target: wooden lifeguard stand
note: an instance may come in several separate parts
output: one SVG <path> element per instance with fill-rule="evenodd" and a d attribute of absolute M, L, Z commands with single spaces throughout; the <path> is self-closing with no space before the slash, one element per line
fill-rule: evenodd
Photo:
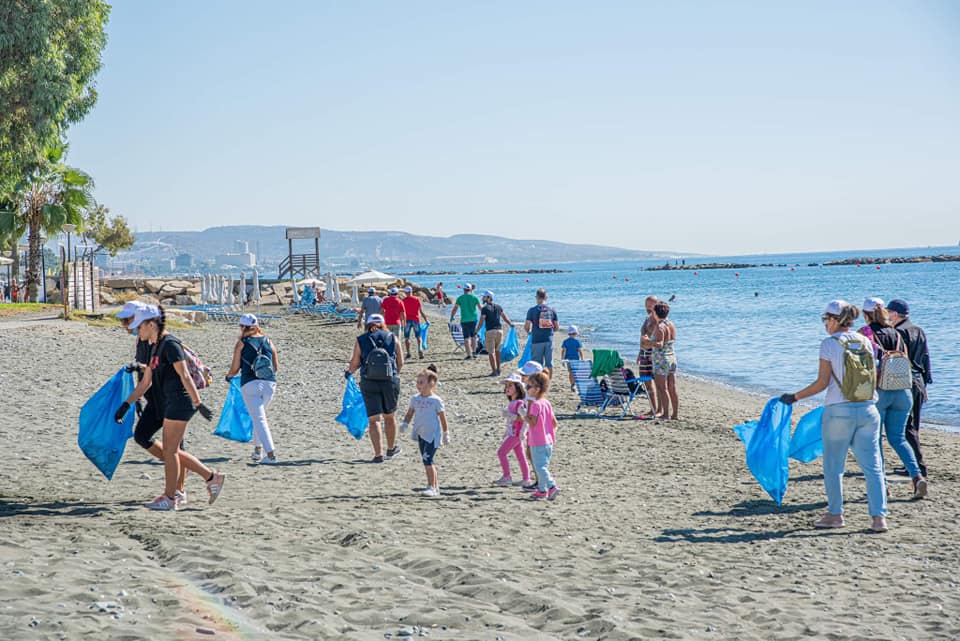
<path fill-rule="evenodd" d="M 303 279 L 311 277 L 320 278 L 319 263 L 319 247 L 320 227 L 287 227 L 285 233 L 288 244 L 288 256 L 280 263 L 278 279 Z M 294 254 L 293 247 L 293 240 L 308 240 L 314 238 L 314 254 Z"/>

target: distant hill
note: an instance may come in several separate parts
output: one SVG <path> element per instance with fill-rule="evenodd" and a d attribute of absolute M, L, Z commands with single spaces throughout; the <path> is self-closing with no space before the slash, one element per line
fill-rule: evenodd
<path fill-rule="evenodd" d="M 606 246 L 571 244 L 541 240 L 519 240 L 490 235 L 460 234 L 449 237 L 423 236 L 393 231 L 345 231 L 321 230 L 320 247 L 321 260 L 330 265 L 435 265 L 477 262 L 487 257 L 503 263 L 562 262 L 600 260 L 650 259 L 671 256 L 669 252 L 638 251 Z M 288 247 L 284 234 L 285 226 L 223 226 L 197 231 L 137 232 L 135 252 L 160 245 L 178 253 L 189 253 L 198 261 L 235 251 L 236 241 L 246 241 L 251 252 L 258 254 L 258 263 L 265 268 L 274 268 L 287 253 Z M 305 253 L 312 251 L 312 241 L 294 241 L 294 252 Z M 456 257 L 472 257 L 468 260 L 460 260 Z"/>

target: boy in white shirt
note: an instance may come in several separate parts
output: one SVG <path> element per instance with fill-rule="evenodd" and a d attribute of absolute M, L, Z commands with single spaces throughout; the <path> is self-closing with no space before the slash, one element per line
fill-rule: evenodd
<path fill-rule="evenodd" d="M 436 497 L 440 495 L 438 481 L 437 468 L 434 462 L 435 453 L 440 446 L 449 444 L 449 436 L 443 401 L 434 393 L 438 380 L 436 370 L 432 366 L 417 374 L 416 385 L 419 394 L 412 397 L 400 430 L 406 432 L 413 418 L 412 439 L 418 442 L 427 480 L 427 487 L 419 493 L 425 497 Z"/>

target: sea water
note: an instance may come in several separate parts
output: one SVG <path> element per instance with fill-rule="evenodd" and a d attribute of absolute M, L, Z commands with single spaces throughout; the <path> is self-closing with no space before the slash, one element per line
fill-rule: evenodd
<path fill-rule="evenodd" d="M 909 302 L 912 321 L 926 332 L 931 354 L 933 380 L 924 409 L 924 420 L 960 427 L 960 262 L 833 266 L 821 266 L 824 262 L 853 257 L 917 256 L 960 253 L 958 247 L 826 253 L 686 258 L 688 264 L 706 262 L 771 264 L 775 266 L 691 271 L 646 271 L 664 260 L 650 261 L 568 264 L 559 256 L 544 256 L 528 265 L 495 266 L 499 269 L 563 269 L 563 273 L 412 277 L 431 288 L 439 280 L 452 298 L 459 294 L 462 282 L 474 282 L 481 291 L 491 289 L 510 318 L 521 323 L 538 287 L 544 287 L 565 331 L 569 324 L 581 326 L 589 347 L 618 349 L 628 363 L 636 360 L 645 295 L 653 294 L 664 300 L 674 296 L 670 316 L 678 328 L 676 348 L 680 370 L 758 393 L 773 395 L 798 391 L 817 377 L 819 343 L 826 334 L 820 318 L 827 301 L 842 297 L 860 307 L 865 297 L 901 298 Z"/>

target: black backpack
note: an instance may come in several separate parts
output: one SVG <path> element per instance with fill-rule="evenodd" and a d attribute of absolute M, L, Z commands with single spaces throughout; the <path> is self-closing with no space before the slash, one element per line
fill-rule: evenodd
<path fill-rule="evenodd" d="M 363 378 L 372 381 L 387 381 L 392 380 L 394 368 L 393 363 L 393 358 L 385 348 L 385 343 L 382 337 L 378 337 L 368 336 L 374 347 L 365 357 L 363 363 Z M 392 334 L 388 339 L 393 340 Z"/>

